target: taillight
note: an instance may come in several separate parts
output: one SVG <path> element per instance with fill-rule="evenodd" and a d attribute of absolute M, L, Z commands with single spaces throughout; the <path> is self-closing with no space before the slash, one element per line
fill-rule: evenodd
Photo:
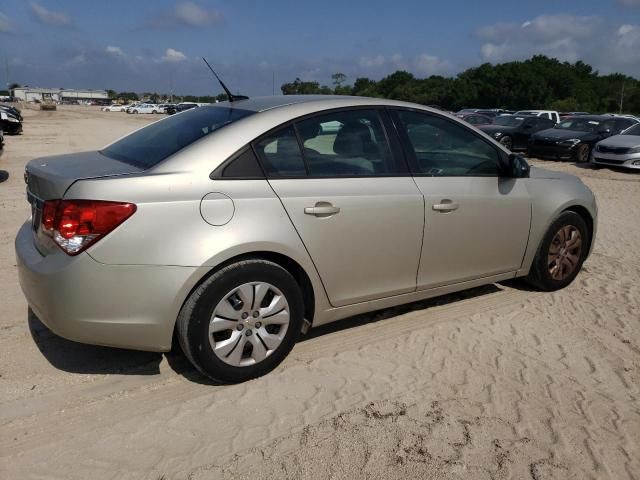
<path fill-rule="evenodd" d="M 42 218 L 42 231 L 51 236 L 58 245 L 69 255 L 75 255 L 81 252 L 108 234 L 133 214 L 136 210 L 136 205 L 130 203 L 90 200 L 49 200 L 44 203 Z"/>

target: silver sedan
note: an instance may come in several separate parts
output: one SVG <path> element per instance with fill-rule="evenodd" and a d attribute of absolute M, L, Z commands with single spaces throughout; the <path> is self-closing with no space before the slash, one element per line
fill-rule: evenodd
<path fill-rule="evenodd" d="M 32 216 L 21 228 L 15 241 L 21 286 L 32 310 L 54 333 L 79 342 L 155 351 L 169 351 L 174 331 L 189 360 L 204 374 L 221 382 L 236 382 L 262 375 L 279 365 L 306 329 L 361 313 L 522 276 L 535 286 L 548 291 L 564 288 L 575 278 L 593 245 L 598 211 L 593 194 L 576 176 L 534 168 L 473 127 L 445 113 L 414 104 L 366 98 L 319 96 L 283 96 L 236 101 L 190 110 L 149 125 L 98 151 L 36 159 L 27 164 L 25 177 Z"/>
<path fill-rule="evenodd" d="M 610 166 L 640 170 L 640 123 L 637 123 L 621 133 L 608 138 L 599 142 L 592 151 L 591 158 L 591 162 L 594 167 L 605 166 Z"/>

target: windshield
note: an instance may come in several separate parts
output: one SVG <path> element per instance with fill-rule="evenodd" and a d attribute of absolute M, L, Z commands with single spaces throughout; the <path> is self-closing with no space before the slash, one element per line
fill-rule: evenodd
<path fill-rule="evenodd" d="M 629 128 L 623 132 L 623 135 L 631 135 L 640 136 L 640 122 L 639 124 L 635 124 L 635 125 Z"/>
<path fill-rule="evenodd" d="M 189 110 L 152 124 L 127 136 L 99 152 L 111 158 L 145 169 L 151 168 L 183 148 L 228 124 L 255 113 L 252 111 L 226 107 L 203 107 Z"/>
<path fill-rule="evenodd" d="M 518 116 L 514 116 L 508 115 L 506 116 L 500 116 L 495 119 L 493 123 L 495 125 L 505 126 L 512 127 L 516 127 L 522 124 L 526 117 Z"/>
<path fill-rule="evenodd" d="M 570 118 L 559 123 L 553 128 L 585 132 L 595 132 L 599 129 L 600 122 L 595 120 L 591 120 L 584 118 L 577 117 L 579 118 Z"/>

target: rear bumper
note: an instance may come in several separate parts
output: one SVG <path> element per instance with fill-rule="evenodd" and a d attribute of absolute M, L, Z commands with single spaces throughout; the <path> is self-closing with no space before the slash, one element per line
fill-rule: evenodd
<path fill-rule="evenodd" d="M 184 299 L 203 272 L 197 267 L 148 266 L 134 265 L 107 265 L 97 262 L 86 252 L 72 258 L 61 252 L 43 257 L 35 247 L 30 223 L 24 223 L 15 240 L 17 264 L 20 284 L 29 305 L 40 320 L 59 336 L 82 343 L 152 351 L 170 351 L 174 324 Z"/>

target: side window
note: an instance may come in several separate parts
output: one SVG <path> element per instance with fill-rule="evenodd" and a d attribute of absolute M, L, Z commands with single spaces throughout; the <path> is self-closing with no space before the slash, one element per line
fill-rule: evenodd
<path fill-rule="evenodd" d="M 309 170 L 309 176 L 372 176 L 405 173 L 406 169 L 394 162 L 378 112 L 374 110 L 338 111 L 312 117 L 296 123 L 296 128 L 304 148 L 304 154 Z"/>
<path fill-rule="evenodd" d="M 407 135 L 415 156 L 419 173 L 436 176 L 498 176 L 498 150 L 462 126 L 444 118 L 412 111 L 398 111 L 399 116 L 406 130 Z"/>
<path fill-rule="evenodd" d="M 256 151 L 261 160 L 268 177 L 274 177 L 306 176 L 306 170 L 294 129 L 291 125 L 262 139 L 254 145 Z"/>
<path fill-rule="evenodd" d="M 255 156 L 251 147 L 247 147 L 242 151 L 226 161 L 211 174 L 211 179 L 264 179 L 264 175 L 256 157 Z"/>

